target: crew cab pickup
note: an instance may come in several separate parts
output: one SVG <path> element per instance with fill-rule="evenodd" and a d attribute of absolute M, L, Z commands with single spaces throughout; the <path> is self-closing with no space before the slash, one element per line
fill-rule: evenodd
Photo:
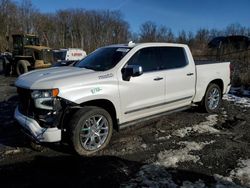
<path fill-rule="evenodd" d="M 72 67 L 55 67 L 44 70 L 35 70 L 19 76 L 15 83 L 20 99 L 20 103 L 15 111 L 15 118 L 30 135 L 38 142 L 58 142 L 68 138 L 77 153 L 81 155 L 90 155 L 106 147 L 111 138 L 113 129 L 117 130 L 157 116 L 186 109 L 196 103 L 207 112 L 216 112 L 221 104 L 223 94 L 227 93 L 230 88 L 230 62 L 216 62 L 194 62 L 192 55 L 187 45 L 167 43 L 146 43 L 136 44 L 131 42 L 127 44 L 107 46 L 97 49 Z"/>

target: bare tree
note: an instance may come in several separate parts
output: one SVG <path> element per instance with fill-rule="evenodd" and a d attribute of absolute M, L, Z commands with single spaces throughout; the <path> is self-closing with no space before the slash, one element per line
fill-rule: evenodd
<path fill-rule="evenodd" d="M 156 41 L 157 35 L 157 25 L 154 23 L 150 21 L 146 21 L 148 22 L 143 23 L 140 28 L 140 41 L 143 42 L 151 42 Z"/>

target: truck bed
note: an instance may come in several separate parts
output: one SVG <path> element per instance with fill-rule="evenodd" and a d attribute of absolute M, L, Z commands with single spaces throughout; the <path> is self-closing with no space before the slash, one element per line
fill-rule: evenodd
<path fill-rule="evenodd" d="M 217 61 L 203 60 L 197 60 L 199 61 L 194 61 L 195 63 L 195 65 L 200 65 L 211 64 L 222 63 L 224 62 Z"/>

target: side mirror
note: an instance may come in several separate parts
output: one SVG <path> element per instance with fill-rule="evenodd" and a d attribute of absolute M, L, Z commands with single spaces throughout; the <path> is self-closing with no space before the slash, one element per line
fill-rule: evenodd
<path fill-rule="evenodd" d="M 143 74 L 143 71 L 142 66 L 136 65 L 128 65 L 122 69 L 122 74 L 123 80 L 128 81 L 129 81 L 131 77 L 135 77 L 139 76 Z"/>

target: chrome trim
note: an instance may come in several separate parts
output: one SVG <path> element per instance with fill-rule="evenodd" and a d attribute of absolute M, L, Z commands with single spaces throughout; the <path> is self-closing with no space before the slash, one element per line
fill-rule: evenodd
<path fill-rule="evenodd" d="M 44 128 L 39 125 L 37 121 L 22 114 L 21 113 L 18 108 L 19 107 L 16 107 L 14 115 L 14 117 L 23 128 L 29 132 L 36 141 L 43 142 L 56 142 L 61 141 L 61 130 L 55 127 L 53 128 Z"/>
<path fill-rule="evenodd" d="M 89 151 L 92 151 L 97 149 L 101 147 L 105 142 L 108 136 L 110 129 L 109 131 L 108 121 L 106 117 L 102 115 L 98 114 L 90 117 L 85 121 L 81 127 L 80 134 L 80 140 L 81 146 L 85 149 Z"/>
<path fill-rule="evenodd" d="M 162 106 L 168 104 L 169 104 L 180 101 L 193 98 L 193 96 L 190 96 L 186 97 L 178 99 L 171 101 L 158 104 L 144 107 L 142 108 L 131 110 L 124 113 L 125 114 L 133 113 L 139 111 L 148 109 L 157 107 Z"/>
<path fill-rule="evenodd" d="M 132 125 L 143 122 L 149 120 L 156 118 L 157 118 L 164 115 L 168 115 L 172 113 L 183 111 L 188 109 L 192 106 L 190 105 L 182 107 L 172 110 L 171 110 L 164 112 L 160 113 L 145 117 L 135 120 L 123 123 L 118 125 L 119 130 L 129 127 Z"/>

